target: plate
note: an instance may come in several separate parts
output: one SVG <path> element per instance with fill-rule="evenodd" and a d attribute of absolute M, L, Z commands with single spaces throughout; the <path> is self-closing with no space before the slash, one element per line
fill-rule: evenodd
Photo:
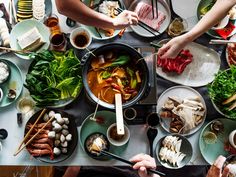
<path fill-rule="evenodd" d="M 94 39 L 101 40 L 105 40 L 110 39 L 115 37 L 119 34 L 120 30 L 115 30 L 113 35 L 111 36 L 104 36 L 106 35 L 102 32 L 100 30 L 98 34 L 97 28 L 93 27 L 94 26 L 89 26 L 81 24 L 81 26 L 87 29 L 91 34 Z M 89 6 L 90 0 L 83 0 L 83 3 L 87 5 L 88 6 Z M 99 3 L 100 0 L 94 0 L 94 4 L 95 4 Z M 121 6 L 122 8 L 123 6 L 123 5 L 119 0 L 119 2 Z M 100 37 L 99 33 L 101 34 L 102 38 Z M 118 0 L 114 0 L 116 1 Z"/>
<path fill-rule="evenodd" d="M 161 33 L 153 32 L 157 35 L 159 35 L 163 33 L 168 27 L 170 23 L 171 19 L 171 12 L 169 7 L 165 0 L 158 0 L 158 9 L 166 15 L 166 18 L 160 27 L 159 32 Z M 132 25 L 131 27 L 134 32 L 139 35 L 143 37 L 154 37 L 153 34 L 152 34 L 141 27 L 140 26 L 136 26 Z M 133 1 L 129 8 L 130 11 L 134 11 L 137 6 L 140 2 L 144 2 L 148 4 L 150 4 L 151 1 L 145 0 L 141 0 L 143 1 Z"/>
<path fill-rule="evenodd" d="M 77 145 L 78 141 L 78 135 L 77 126 L 75 120 L 75 118 L 67 113 L 63 111 L 59 110 L 52 110 L 56 112 L 54 113 L 59 113 L 64 117 L 70 118 L 69 119 L 68 129 L 70 133 L 71 135 L 72 133 L 72 142 L 71 140 L 68 144 L 68 150 L 67 154 L 62 154 L 57 157 L 56 155 L 52 161 L 49 156 L 34 157 L 37 159 L 43 162 L 50 163 L 57 163 L 65 160 L 70 157 L 73 153 Z M 26 125 L 30 124 L 29 123 L 33 124 L 36 120 L 40 114 L 42 110 L 41 110 L 37 112 L 27 121 Z M 27 131 L 26 128 L 24 133 L 26 136 Z M 46 113 L 47 113 L 53 109 L 49 109 L 51 110 L 47 110 Z M 39 122 L 44 122 L 43 120 L 39 120 Z"/>
<path fill-rule="evenodd" d="M 2 101 L 0 103 L 0 108 L 3 107 L 7 106 L 13 103 L 17 100 L 20 95 L 22 91 L 23 85 L 23 79 L 21 71 L 18 67 L 17 65 L 16 65 L 12 62 L 8 60 L 2 59 L 0 59 L 0 61 L 6 62 L 10 68 L 10 75 L 7 81 L 1 84 L 0 83 L 0 88 L 2 88 L 3 92 L 3 96 L 4 94 Z M 15 88 L 16 92 L 16 98 L 13 100 L 9 100 L 6 95 L 8 92 L 9 87 L 11 88 Z"/>
<path fill-rule="evenodd" d="M 232 121 L 234 120 L 219 118 L 221 119 L 216 119 L 208 123 L 203 129 L 200 135 L 199 142 L 199 146 L 201 153 L 204 158 L 209 164 L 213 164 L 216 159 L 219 155 L 222 155 L 226 157 L 230 155 L 227 151 L 224 150 L 224 142 L 227 141 L 229 134 L 235 129 L 236 125 L 236 121 Z M 218 136 L 217 141 L 213 144 L 209 144 L 205 143 L 203 136 L 205 132 L 210 130 L 210 125 L 213 121 L 217 121 L 215 120 L 220 120 L 224 125 L 224 131 L 220 134 Z"/>
<path fill-rule="evenodd" d="M 195 90 L 189 87 L 185 86 L 175 86 L 168 89 L 161 94 L 157 102 L 157 113 L 160 113 L 161 109 L 168 97 L 178 97 L 182 99 L 194 97 L 199 97 L 205 109 L 205 114 L 203 118 L 203 121 L 197 126 L 191 130 L 189 131 L 191 132 L 184 134 L 180 134 L 183 136 L 187 136 L 191 135 L 195 133 L 201 128 L 204 123 L 206 117 L 206 113 L 207 111 L 205 102 L 201 95 Z M 159 115 L 160 119 L 160 124 L 166 132 L 172 133 L 169 131 L 170 123 L 170 119 L 161 118 Z"/>
<path fill-rule="evenodd" d="M 156 69 L 156 73 L 163 78 L 178 84 L 184 85 L 192 87 L 197 87 L 204 86 L 213 81 L 215 77 L 215 74 L 219 71 L 221 62 L 220 55 L 215 51 L 214 50 L 199 44 L 192 42 L 186 46 L 185 49 L 189 49 L 193 56 L 193 60 L 185 69 L 180 75 L 173 73 L 167 73 L 163 72 L 161 67 L 157 67 Z M 160 41 L 160 44 L 164 44 L 169 40 L 167 39 Z"/>
<path fill-rule="evenodd" d="M 114 112 L 108 111 L 99 111 L 96 113 L 96 117 L 100 117 L 104 118 L 105 122 L 101 124 L 89 119 L 93 116 L 93 114 L 89 115 L 83 122 L 80 129 L 80 144 L 85 153 L 84 144 L 87 137 L 93 133 L 101 133 L 105 136 L 110 125 L 116 122 L 116 115 Z M 128 143 L 126 144 L 118 147 L 111 144 L 110 145 L 109 151 L 114 154 L 119 155 L 121 155 L 127 147 Z M 109 160 L 110 158 L 105 156 L 101 156 L 101 157 L 95 159 L 100 160 Z"/>
<path fill-rule="evenodd" d="M 162 142 L 166 136 L 162 137 L 158 142 L 156 146 L 156 151 L 155 149 L 156 156 L 158 160 L 161 164 L 162 165 L 167 168 L 172 169 L 178 169 L 183 167 L 188 164 L 192 157 L 193 151 L 192 145 L 191 144 L 188 140 L 188 139 L 180 135 L 174 134 L 171 135 L 175 136 L 180 137 L 178 138 L 182 140 L 181 149 L 180 147 L 180 152 L 181 152 L 185 154 L 186 154 L 185 158 L 181 161 L 180 166 L 174 166 L 171 164 L 161 160 L 159 157 L 159 153 L 160 149 L 162 146 Z"/>
<path fill-rule="evenodd" d="M 10 34 L 10 45 L 12 49 L 17 50 L 21 50 L 21 49 L 17 42 L 17 38 L 25 33 L 34 27 L 36 27 L 41 35 L 43 39 L 45 42 L 45 44 L 40 47 L 36 52 L 39 52 L 45 49 L 48 49 L 50 44 L 49 40 L 50 32 L 48 28 L 42 23 L 36 20 L 30 19 L 26 20 L 25 20 L 16 24 L 12 30 Z M 23 59 L 30 59 L 28 54 L 19 54 L 15 53 L 17 56 Z"/>
<path fill-rule="evenodd" d="M 226 53 L 226 59 L 228 66 L 232 65 L 230 61 L 229 58 L 228 47 L 229 49 L 229 44 L 227 44 L 226 50 L 225 55 Z M 236 35 L 234 35 L 229 39 L 232 41 L 236 41 Z M 236 46 L 236 43 L 233 43 L 234 46 Z M 234 58 L 236 59 L 236 54 Z M 234 64 L 233 65 L 236 65 L 236 63 Z"/>
<path fill-rule="evenodd" d="M 197 8 L 197 16 L 199 21 L 200 19 L 200 14 L 201 16 L 200 10 L 204 7 L 205 7 L 214 0 L 200 0 L 200 1 Z M 219 35 L 217 34 L 219 33 L 214 32 L 216 31 L 211 29 L 206 32 L 206 33 L 212 37 L 220 39 L 224 39 Z M 232 36 L 232 35 L 236 34 L 236 27 L 229 35 L 228 37 Z M 232 24 L 236 26 L 236 20 L 230 20 L 228 21 L 234 23 Z"/>

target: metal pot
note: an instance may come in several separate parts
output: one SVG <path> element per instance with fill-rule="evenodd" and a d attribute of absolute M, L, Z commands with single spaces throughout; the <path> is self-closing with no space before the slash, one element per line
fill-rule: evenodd
<path fill-rule="evenodd" d="M 122 104 L 123 109 L 133 105 L 139 101 L 144 95 L 146 91 L 148 86 L 149 76 L 148 68 L 146 63 L 144 59 L 140 59 L 144 57 L 136 50 L 132 47 L 128 45 L 121 43 L 113 43 L 109 44 L 106 44 L 102 46 L 95 49 L 92 53 L 97 56 L 101 54 L 103 54 L 107 51 L 120 51 L 123 53 L 128 53 L 135 64 L 138 59 L 139 61 L 137 64 L 140 69 L 142 72 L 142 81 L 141 86 L 138 93 L 135 97 L 128 101 Z M 84 87 L 89 97 L 95 102 L 106 108 L 112 109 L 116 109 L 114 104 L 110 104 L 98 99 L 92 92 L 89 87 L 87 80 L 87 74 L 89 70 L 91 67 L 91 62 L 93 58 L 93 56 L 90 52 L 86 58 L 83 68 L 82 75 Z"/>

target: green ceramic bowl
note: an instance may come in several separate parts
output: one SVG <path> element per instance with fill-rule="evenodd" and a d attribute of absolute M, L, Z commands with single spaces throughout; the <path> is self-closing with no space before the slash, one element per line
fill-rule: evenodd
<path fill-rule="evenodd" d="M 110 125 L 116 122 L 116 115 L 114 112 L 108 111 L 100 111 L 96 113 L 96 117 L 99 117 L 104 119 L 104 123 L 97 123 L 96 121 L 90 120 L 90 116 L 91 118 L 93 116 L 93 114 L 89 115 L 83 122 L 80 128 L 80 144 L 83 150 L 87 153 L 84 148 L 85 140 L 86 142 L 87 137 L 94 133 L 100 133 L 104 135 L 106 135 L 107 130 Z M 112 146 L 114 145 L 110 144 L 109 151 L 110 152 L 117 155 L 121 155 L 125 150 L 128 144 L 127 142 L 125 145 L 117 147 L 118 146 Z M 110 158 L 105 156 L 101 156 L 97 158 L 94 159 L 101 160 L 109 160 Z M 89 156 L 91 157 L 90 154 Z"/>
<path fill-rule="evenodd" d="M 50 32 L 49 30 L 43 23 L 36 20 L 30 19 L 29 19 L 21 22 L 16 25 L 15 25 L 10 34 L 10 47 L 15 50 L 21 50 L 20 46 L 18 45 L 17 38 L 25 33 L 34 27 L 36 27 L 41 35 L 43 39 L 44 42 L 45 40 L 45 44 L 40 47 L 36 52 L 39 52 L 43 50 L 44 49 L 48 49 L 50 44 L 49 40 Z M 23 59 L 30 59 L 28 54 L 18 54 L 16 53 L 17 56 Z"/>

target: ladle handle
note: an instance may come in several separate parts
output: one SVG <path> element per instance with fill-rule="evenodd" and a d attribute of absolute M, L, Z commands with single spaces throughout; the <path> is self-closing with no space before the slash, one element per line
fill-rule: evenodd
<path fill-rule="evenodd" d="M 151 141 L 149 142 L 150 146 L 150 156 L 153 157 L 153 142 Z"/>

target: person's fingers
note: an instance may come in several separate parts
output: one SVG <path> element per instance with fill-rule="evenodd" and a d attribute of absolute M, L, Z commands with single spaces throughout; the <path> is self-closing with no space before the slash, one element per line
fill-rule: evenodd
<path fill-rule="evenodd" d="M 140 177 L 147 176 L 147 171 L 145 167 L 141 167 L 138 171 L 138 173 Z"/>
<path fill-rule="evenodd" d="M 220 155 L 216 160 L 214 163 L 214 166 L 220 169 L 222 168 L 224 163 L 226 159 L 224 156 Z"/>
<path fill-rule="evenodd" d="M 167 48 L 169 49 L 163 53 L 165 54 L 161 55 L 161 58 L 175 58 L 179 53 L 179 51 L 176 51 L 174 47 L 169 47 L 171 48 Z"/>
<path fill-rule="evenodd" d="M 130 11 L 129 11 L 131 16 L 134 17 L 138 19 L 138 17 L 137 13 Z"/>
<path fill-rule="evenodd" d="M 223 177 L 228 177 L 229 173 L 229 165 L 228 165 L 223 169 L 222 176 Z"/>
<path fill-rule="evenodd" d="M 137 25 L 138 21 L 138 19 L 134 17 L 130 16 L 129 23 L 130 21 L 130 25 Z"/>
<path fill-rule="evenodd" d="M 144 160 L 154 161 L 154 159 L 150 156 L 146 154 L 141 154 L 143 153 L 139 154 L 138 154 L 131 158 L 130 161 L 134 162 L 138 162 Z"/>
<path fill-rule="evenodd" d="M 142 167 L 149 168 L 155 168 L 155 164 L 152 162 L 147 160 L 143 160 L 139 162 L 137 162 L 134 166 L 133 164 L 133 169 L 138 169 Z"/>
<path fill-rule="evenodd" d="M 162 57 L 163 54 L 164 56 L 164 54 L 169 48 L 170 47 L 166 44 L 164 45 L 159 49 L 157 54 Z"/>

